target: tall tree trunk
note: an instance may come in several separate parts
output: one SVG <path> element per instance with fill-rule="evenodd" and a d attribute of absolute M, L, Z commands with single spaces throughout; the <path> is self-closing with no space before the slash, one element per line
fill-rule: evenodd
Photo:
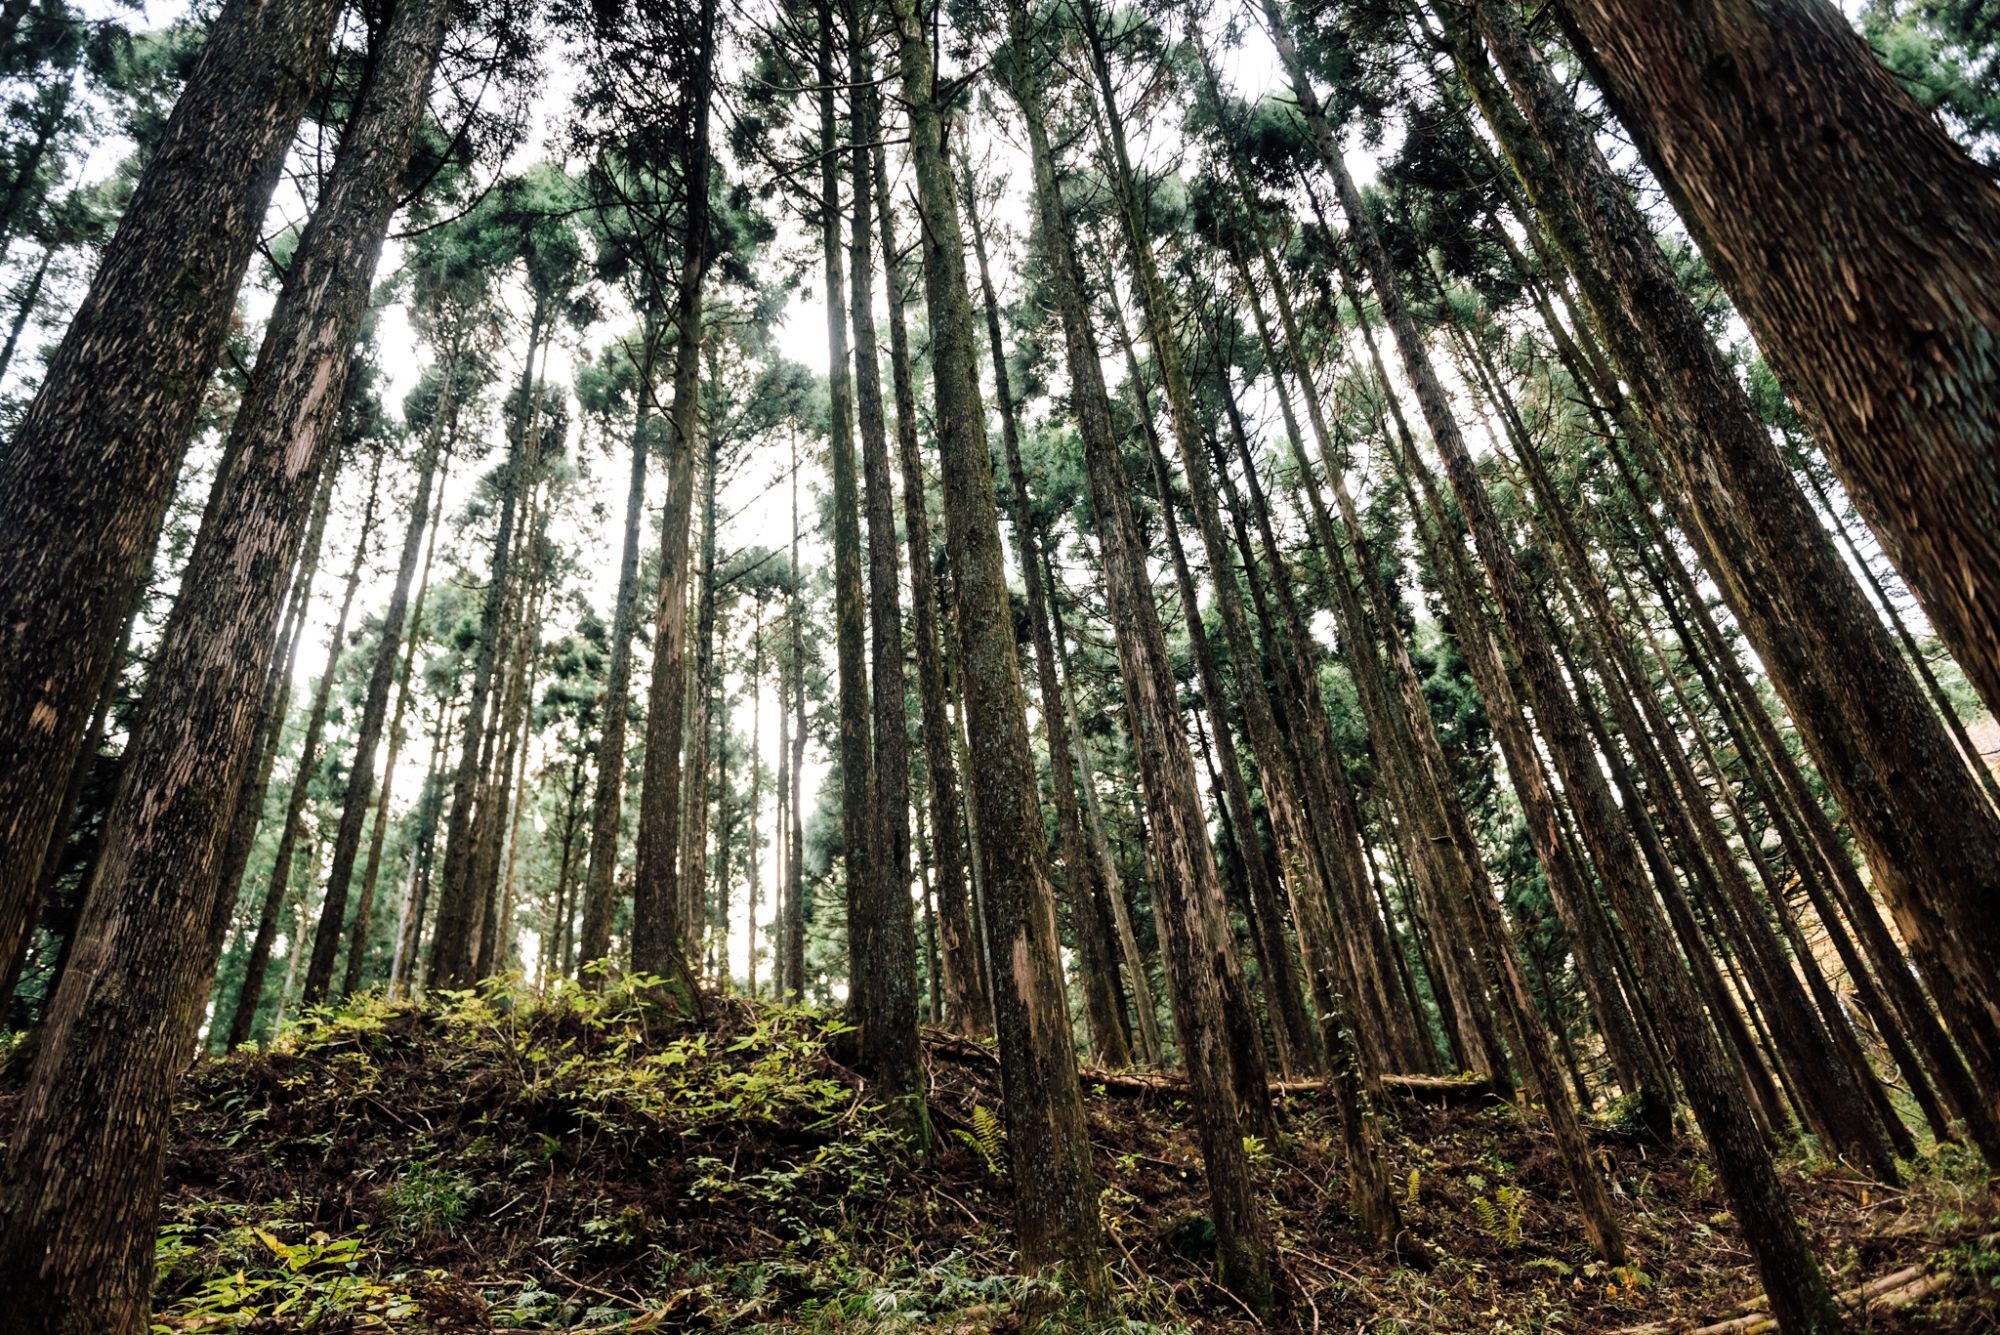
<path fill-rule="evenodd" d="M 712 257 L 709 219 L 710 127 L 708 103 L 713 74 L 715 0 L 699 0 L 700 50 L 695 86 L 686 92 L 694 109 L 690 150 L 686 162 L 685 231 L 676 308 L 677 337 L 670 423 L 671 456 L 667 503 L 663 512 L 661 578 L 657 605 L 654 668 L 650 689 L 633 896 L 632 967 L 637 972 L 674 976 L 690 988 L 693 982 L 680 943 L 678 858 L 681 829 L 680 754 L 686 702 L 684 671 L 689 514 L 694 457 L 701 435 L 701 347 L 704 315 L 703 290 Z"/>
<path fill-rule="evenodd" d="M 614 908 L 619 836 L 626 775 L 626 743 L 633 641 L 637 619 L 640 534 L 645 510 L 645 475 L 651 447 L 652 367 L 655 341 L 650 326 L 642 336 L 643 361 L 636 394 L 637 403 L 627 495 L 626 516 L 605 689 L 600 704 L 601 729 L 596 756 L 596 779 L 589 836 L 589 859 L 578 953 L 580 969 L 585 970 L 608 956 Z"/>
<path fill-rule="evenodd" d="M 1864 848 L 1881 889 L 1996 1108 L 2000 1108 L 2000 956 L 2000 928 L 1976 907 L 2000 875 L 2000 818 L 1996 818 L 1806 501 L 1621 185 L 1612 176 L 1570 100 L 1541 63 L 1516 16 L 1504 4 L 1481 4 L 1478 20 L 1518 97 L 1525 125 L 1489 84 L 1480 100 L 1584 293 L 1596 322 L 1653 425 L 1652 438 L 1671 456 L 1680 487 L 1666 495 L 1691 517 L 1681 526 L 1714 557 L 1713 573 L 1764 662 Z M 1476 94 L 1483 78 L 1476 57 L 1461 61 Z M 1696 24 L 1691 42 L 1706 40 L 1706 27 Z"/>
<path fill-rule="evenodd" d="M 1045 729 L 1064 878 L 1079 955 L 1079 967 L 1093 1052 L 1101 1065 L 1129 1065 L 1131 1054 L 1116 993 L 1116 964 L 1111 957 L 1101 893 L 1085 843 L 1073 769 L 1067 715 L 1062 701 L 1040 539 L 1032 514 L 996 294 L 991 279 L 983 227 L 969 165 L 962 162 L 965 200 L 984 305 L 989 350 L 993 365 L 1007 479 L 1007 512 L 1014 533 L 1016 562 L 1023 574 L 1035 654 L 1041 718 Z"/>
<path fill-rule="evenodd" d="M 362 885 L 350 934 L 348 958 L 343 977 L 342 995 L 350 995 L 360 989 L 371 916 L 375 900 L 389 816 L 391 791 L 404 736 L 405 721 L 413 690 L 416 650 L 422 635 L 424 610 L 443 511 L 451 442 L 448 438 L 435 489 L 439 495 L 429 518 L 429 536 L 414 597 L 410 606 L 394 714 L 389 726 L 387 750 L 362 879 Z"/>
<path fill-rule="evenodd" d="M 375 755 L 385 722 L 413 583 L 430 518 L 430 496 L 456 406 L 451 397 L 456 383 L 456 366 L 447 364 L 445 398 L 436 405 L 423 448 L 394 586 L 382 619 L 381 629 L 364 697 L 342 809 L 329 864 L 329 877 L 302 992 L 303 1003 L 309 1006 L 324 1000 L 331 985 L 345 918 L 348 891 L 375 785 Z"/>
<path fill-rule="evenodd" d="M 934 574 L 924 471 L 919 446 L 917 412 L 905 313 L 906 262 L 897 247 L 884 152 L 877 142 L 872 175 L 887 294 L 899 464 L 903 494 L 904 529 L 912 587 L 912 637 L 914 641 L 931 833 L 931 852 L 945 1024 L 965 1036 L 993 1032 L 992 1002 L 981 960 L 966 867 L 962 799 L 954 753 L 938 623 L 939 595 Z"/>
<path fill-rule="evenodd" d="M 1890 74 L 1836 6 L 1824 0 L 1772 0 L 1748 11 L 1716 3 L 1692 4 L 1672 15 L 1621 0 L 1564 0 L 1558 11 L 1610 100 L 1857 501 L 1992 711 L 2000 711 L 2000 393 L 2000 359 L 1990 335 L 2000 320 L 2000 187 Z M 1984 1005 L 2000 1016 L 2000 931 L 1987 907 L 1996 868 L 1988 861 L 1983 885 L 1935 886 L 1938 913 L 1959 939 L 1966 977 L 1985 980 Z"/>
<path fill-rule="evenodd" d="M 1830 1290 L 1784 1198 L 1782 1186 L 1764 1148 L 1737 1111 L 1742 1085 L 1720 1052 L 1647 887 L 1630 835 L 1608 790 L 1548 642 L 1537 625 L 1515 562 L 1385 251 L 1343 161 L 1337 141 L 1304 70 L 1277 0 L 1265 0 L 1264 10 L 1294 91 L 1349 223 L 1350 236 L 1357 247 L 1472 535 L 1523 672 L 1532 706 L 1589 842 L 1648 983 L 1660 989 L 1660 1005 L 1683 1083 L 1757 1262 L 1774 1313 L 1790 1335 L 1841 1328 Z"/>
<path fill-rule="evenodd" d="M 447 988 L 466 988 L 477 981 L 478 943 L 482 903 L 478 866 L 482 782 L 491 748 L 488 723 L 496 666 L 502 666 L 503 615 L 513 574 L 516 523 L 524 486 L 533 486 L 533 457 L 538 445 L 533 410 L 540 405 L 537 358 L 554 316 L 543 301 L 537 301 L 531 319 L 504 470 L 500 479 L 501 498 L 458 761 L 452 789 L 429 969 L 431 984 Z"/>
<path fill-rule="evenodd" d="M 1044 862 L 1042 822 L 1006 579 L 978 371 L 977 338 L 965 266 L 965 255 L 925 15 L 915 0 L 891 0 L 916 181 L 924 281 L 931 334 L 947 549 L 956 584 L 956 625 L 962 702 L 982 763 L 969 774 L 994 1001 L 1022 1265 L 1031 1274 L 1062 1267 L 1065 1279 L 1098 1305 L 1110 1297 L 1094 1174 L 1062 982 L 1053 895 Z"/>
<path fill-rule="evenodd" d="M 24 1093 L 0 1178 L 0 1288 L 38 1298 L 10 1308 L 9 1325 L 23 1331 L 135 1335 L 148 1327 L 154 1210 L 173 1081 L 186 1068 L 204 979 L 215 967 L 212 933 L 217 864 L 254 738 L 287 576 L 296 554 L 450 8 L 442 0 L 415 0 L 397 8 L 312 220 L 304 230 L 235 426 L 241 432 L 226 531 L 199 539 L 163 635 L 144 718 L 130 742 L 93 877 L 87 918 Z M 98 400 L 70 424 L 101 447 L 95 413 L 120 403 L 107 389 L 134 366 L 160 367 L 171 354 L 149 336 L 141 349 L 126 345 L 88 392 Z M 178 245 L 208 245 L 215 232 L 236 232 L 236 219 L 190 218 Z M 255 16 L 281 24 L 303 22 L 320 14 L 319 5 L 269 6 Z M 179 295 L 234 293 L 235 280 L 190 283 L 180 268 Z M 233 103 L 255 104 L 248 75 L 229 89 Z M 218 123 L 187 127 L 217 146 Z M 67 552 L 102 551 L 111 544 L 60 544 Z M 58 448 L 51 442 L 26 453 L 48 459 Z M 132 313 L 152 336 L 161 325 Z M 228 318 L 220 309 L 211 318 L 219 326 Z"/>
<path fill-rule="evenodd" d="M 804 902 L 802 780 L 805 747 L 807 739 L 804 667 L 803 614 L 800 597 L 798 471 L 796 436 L 792 442 L 791 495 L 791 575 L 787 591 L 787 626 L 791 680 L 791 700 L 780 705 L 791 712 L 791 758 L 787 796 L 788 820 L 785 875 L 785 971 L 791 989 L 788 999 L 797 1002 L 804 999 L 805 979 L 804 955 L 806 922 Z"/>
<path fill-rule="evenodd" d="M 881 118 L 861 0 L 845 0 L 853 123 L 851 127 L 850 312 L 854 336 L 855 394 L 861 446 L 866 515 L 873 738 L 871 847 L 865 911 L 855 919 L 866 931 L 850 944 L 853 961 L 866 972 L 869 1013 L 862 1013 L 861 1056 L 884 1096 L 908 1109 L 895 1114 L 909 1132 L 925 1132 L 923 1065 L 918 1036 L 917 960 L 910 886 L 910 769 L 892 465 L 887 442 L 874 311 L 873 165 Z"/>
<path fill-rule="evenodd" d="M 379 447 L 375 455 L 361 533 L 346 579 L 325 662 L 314 689 L 268 885 L 228 1033 L 227 1047 L 234 1048 L 248 1041 L 261 1001 L 271 952 L 287 899 L 304 809 L 320 757 L 320 746 L 335 674 L 345 646 L 346 627 L 364 567 L 379 487 L 382 452 Z M 297 955 L 301 944 L 295 941 L 289 949 Z M 283 719 L 276 719 L 273 726 L 282 730 Z"/>
<path fill-rule="evenodd" d="M 320 69 L 341 4 L 331 0 L 281 4 L 230 0 L 209 25 L 207 41 L 84 298 L 0 461 L 0 750 L 11 758 L 0 775 L 0 809 L 10 813 L 0 832 L 0 960 L 13 959 L 33 920 L 38 871 L 75 761 L 123 629 L 138 604 L 158 532 L 202 399 L 233 319 L 235 297 L 261 233 L 265 210 Z"/>

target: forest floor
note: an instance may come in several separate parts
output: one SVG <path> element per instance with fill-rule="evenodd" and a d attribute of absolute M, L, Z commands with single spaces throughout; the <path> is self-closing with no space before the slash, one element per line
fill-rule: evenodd
<path fill-rule="evenodd" d="M 1053 1306 L 1063 1330 L 1090 1324 L 1059 1313 L 1063 1297 L 1016 1278 L 997 1064 L 981 1046 L 935 1034 L 926 1042 L 936 1146 L 929 1161 L 913 1160 L 874 1114 L 863 1084 L 831 1055 L 839 1025 L 823 1013 L 721 1000 L 696 1024 L 661 1019 L 616 991 L 516 1006 L 502 993 L 453 994 L 420 1007 L 366 999 L 291 1027 L 271 1048 L 198 1063 L 179 1091 L 158 1250 L 157 1331 L 1010 1331 Z M 1395 1096 L 1388 1137 L 1411 1244 L 1400 1257 L 1368 1249 L 1348 1229 L 1333 1130 L 1316 1091 L 1281 1099 L 1282 1144 L 1253 1147 L 1269 1186 L 1284 1297 L 1271 1329 L 1306 1332 L 1685 1332 L 1752 1312 L 1758 1285 L 1711 1175 L 1694 1150 L 1648 1150 L 1613 1126 L 1593 1132 L 1629 1234 L 1635 1265 L 1612 1271 L 1594 1261 L 1573 1221 L 1555 1149 L 1508 1104 L 1486 1097 Z M 1837 1166 L 1787 1163 L 1787 1182 L 1837 1286 L 1885 1292 L 1853 1324 L 1886 1335 L 2000 1330 L 2000 1219 L 1977 1161 L 1946 1145 L 1892 1189 L 1863 1183 Z M 1253 1330 L 1248 1314 L 1214 1283 L 1204 1189 L 1188 1111 L 1170 1082 L 1108 1079 L 1088 1084 L 1089 1121 L 1120 1293 L 1119 1330 Z M 0 1132 L 11 1126 L 18 1082 L 0 1082 Z"/>

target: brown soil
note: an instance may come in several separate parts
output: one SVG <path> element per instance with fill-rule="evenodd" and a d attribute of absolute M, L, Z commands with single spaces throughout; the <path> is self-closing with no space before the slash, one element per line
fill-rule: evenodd
<path fill-rule="evenodd" d="M 927 1162 L 904 1153 L 872 1115 L 864 1083 L 830 1056 L 822 1019 L 734 1002 L 713 1003 L 698 1026 L 614 1002 L 522 1007 L 465 999 L 441 1009 L 370 1004 L 299 1030 L 272 1050 L 201 1062 L 182 1086 L 164 1203 L 160 1319 L 169 1330 L 1014 1330 L 1019 1323 L 997 1071 L 983 1048 L 937 1034 L 927 1043 L 935 1148 Z M 1409 1244 L 1395 1257 L 1372 1252 L 1348 1228 L 1334 1134 L 1318 1096 L 1307 1090 L 1281 1098 L 1284 1143 L 1264 1148 L 1285 1305 L 1270 1328 L 1308 1332 L 1684 1331 L 1744 1313 L 1758 1292 L 1745 1249 L 1697 1152 L 1649 1148 L 1612 1129 L 1595 1134 L 1637 1264 L 1613 1273 L 1594 1263 L 1568 1210 L 1561 1164 L 1544 1134 L 1506 1103 L 1396 1097 L 1389 1112 L 1392 1171 L 1404 1195 Z M 1915 1304 L 1856 1317 L 1856 1328 L 1892 1335 L 2000 1330 L 2000 1266 L 1991 1196 L 1967 1158 L 1950 1149 L 1900 1190 L 1867 1183 L 1838 1167 L 1786 1168 L 1789 1185 L 1836 1286 L 1845 1289 L 1920 1263 L 1942 1283 Z M 1090 1127 L 1126 1317 L 1171 1330 L 1254 1329 L 1245 1311 L 1213 1283 L 1201 1166 L 1175 1089 L 1090 1088 Z M 0 1090 L 0 1129 L 11 1123 L 14 1089 Z"/>

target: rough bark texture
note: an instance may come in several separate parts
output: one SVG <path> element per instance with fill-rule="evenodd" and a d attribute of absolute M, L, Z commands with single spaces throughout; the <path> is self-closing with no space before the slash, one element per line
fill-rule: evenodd
<path fill-rule="evenodd" d="M 1575 108 L 1538 60 L 1511 10 L 1483 4 L 1478 18 L 1527 121 L 1488 88 L 1479 99 L 1579 285 L 1625 379 L 1632 385 L 1658 444 L 1672 459 L 1677 486 L 1665 489 L 1765 664 L 1865 851 L 1880 888 L 1982 1082 L 2000 1090 L 2000 928 L 1976 907 L 2000 877 L 2000 825 L 1882 626 L 1807 504 L 1738 383 L 1723 362 L 1624 188 L 1611 175 Z M 1461 62 L 1474 93 L 1482 92 L 1476 59 Z"/>
<path fill-rule="evenodd" d="M 186 1066 L 195 1030 L 194 1007 L 215 964 L 211 932 L 218 857 L 247 766 L 284 592 L 336 414 L 375 266 L 451 10 L 446 0 L 408 0 L 396 13 L 314 216 L 303 234 L 237 421 L 245 436 L 231 488 L 226 530 L 199 539 L 157 654 L 146 716 L 132 737 L 89 892 L 90 910 L 22 1100 L 4 1169 L 4 1227 L 0 1227 L 0 1289 L 37 1297 L 6 1306 L 0 1325 L 11 1332 L 133 1335 L 148 1329 L 154 1243 L 153 1221 L 173 1082 Z"/>
<path fill-rule="evenodd" d="M 2000 410 L 2000 187 L 1898 83 L 1834 4 L 1819 0 L 1650 5 L 1618 0 L 1565 0 L 1559 7 L 1624 124 L 1661 180 L 1805 418 L 1990 709 L 2000 711 Z M 1984 1004 L 2000 1007 L 2000 989 L 1992 989 L 2000 945 L 1993 916 L 1968 899 L 1940 905 L 1989 985 Z"/>
<path fill-rule="evenodd" d="M 992 1032 L 992 1005 L 979 950 L 966 864 L 962 799 L 952 741 L 954 726 L 949 714 L 938 623 L 938 588 L 932 568 L 932 551 L 905 311 L 905 265 L 896 243 L 884 155 L 878 143 L 873 179 L 890 323 L 892 380 L 895 398 L 898 462 L 903 491 L 904 526 L 912 584 L 912 635 L 916 660 L 929 805 L 938 955 L 945 1023 L 957 1032 L 970 1035 Z"/>
<path fill-rule="evenodd" d="M 1131 1053 L 1117 991 L 1116 967 L 1109 950 L 1109 933 L 1094 862 L 1087 851 L 1073 766 L 1067 713 L 1063 706 L 1040 534 L 1033 517 L 996 294 L 991 277 L 979 204 L 968 166 L 965 170 L 965 200 L 981 288 L 989 353 L 993 364 L 1007 482 L 1007 513 L 1026 593 L 1040 707 L 1046 737 L 1064 883 L 1078 947 L 1078 964 L 1093 1052 L 1100 1067 L 1129 1065 Z"/>
<path fill-rule="evenodd" d="M 1520 660 L 1531 704 L 1632 945 L 1641 973 L 1656 988 L 1669 1042 L 1687 1095 L 1717 1163 L 1720 1178 L 1750 1244 L 1775 1315 L 1789 1332 L 1834 1331 L 1841 1327 L 1829 1288 L 1785 1200 L 1783 1189 L 1765 1148 L 1740 1114 L 1741 1082 L 1722 1055 L 1654 903 L 1627 828 L 1608 790 L 1551 648 L 1535 618 L 1516 565 L 1395 274 L 1341 157 L 1341 152 L 1274 0 L 1265 0 L 1265 12 L 1326 170 L 1333 180 L 1363 267 L 1373 284 L 1452 487 L 1467 520 L 1504 624 Z"/>
<path fill-rule="evenodd" d="M 694 458 L 702 434 L 700 404 L 703 289 L 711 260 L 709 226 L 710 145 L 709 88 L 712 79 L 714 0 L 700 0 L 701 50 L 695 86 L 687 91 L 692 114 L 688 160 L 684 163 L 685 229 L 675 311 L 676 348 L 670 416 L 668 497 L 662 516 L 662 560 L 655 621 L 655 658 L 649 690 L 645 764 L 642 780 L 634 881 L 631 965 L 634 971 L 689 980 L 683 953 L 679 857 L 681 845 L 681 745 L 688 691 L 685 679 L 686 599 Z"/>
<path fill-rule="evenodd" d="M 977 338 L 965 266 L 965 254 L 925 18 L 915 0 L 891 0 L 916 179 L 925 292 L 933 343 L 934 388 L 948 554 L 955 577 L 958 660 L 966 719 L 982 763 L 968 772 L 978 832 L 977 846 L 1010 1152 L 1020 1170 L 1013 1175 L 1021 1261 L 1030 1273 L 1061 1268 L 1075 1287 L 1101 1301 L 1110 1295 L 1094 1175 L 1062 982 L 1053 893 L 1044 864 L 1042 823 L 1007 586 L 979 380 Z"/>
<path fill-rule="evenodd" d="M 209 37 L 78 311 L 52 357 L 47 373 L 0 459 L 0 750 L 9 756 L 0 781 L 0 961 L 13 959 L 32 923 L 39 870 L 70 774 L 121 633 L 135 606 L 207 382 L 218 360 L 284 158 L 316 81 L 340 5 L 333 0 L 230 0 L 209 26 Z"/>

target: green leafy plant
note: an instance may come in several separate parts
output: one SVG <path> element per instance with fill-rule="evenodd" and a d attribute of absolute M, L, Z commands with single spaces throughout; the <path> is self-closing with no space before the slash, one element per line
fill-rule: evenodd
<path fill-rule="evenodd" d="M 1005 1131 L 998 1116 L 983 1104 L 974 1106 L 971 1116 L 971 1129 L 953 1128 L 955 1136 L 979 1154 L 988 1171 L 996 1177 L 1003 1175 L 1002 1158 L 1005 1148 Z"/>
<path fill-rule="evenodd" d="M 409 1237 L 429 1238 L 448 1234 L 456 1230 L 465 1218 L 474 1188 L 466 1176 L 427 1159 L 416 1159 L 409 1162 L 387 1192 L 389 1222 L 399 1232 Z"/>

